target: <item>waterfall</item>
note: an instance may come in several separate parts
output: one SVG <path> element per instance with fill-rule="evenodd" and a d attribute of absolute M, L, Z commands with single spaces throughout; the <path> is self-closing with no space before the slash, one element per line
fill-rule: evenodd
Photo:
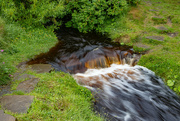
<path fill-rule="evenodd" d="M 163 83 L 162 79 L 157 76 L 150 70 L 144 67 L 137 65 L 133 67 L 127 64 L 123 65 L 112 64 L 111 67 L 100 69 L 89 69 L 84 73 L 78 73 L 73 75 L 77 82 L 79 84 L 91 90 L 94 95 L 95 100 L 94 105 L 95 110 L 106 117 L 108 120 L 117 121 L 115 120 L 124 121 L 180 121 L 180 98 Z"/>

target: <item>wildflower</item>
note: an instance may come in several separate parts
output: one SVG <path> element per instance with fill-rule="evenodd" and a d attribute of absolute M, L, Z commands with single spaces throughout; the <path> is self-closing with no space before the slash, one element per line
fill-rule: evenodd
<path fill-rule="evenodd" d="M 9 73 L 9 77 L 12 77 L 11 73 L 10 75 Z"/>
<path fill-rule="evenodd" d="M 5 64 L 5 62 L 2 63 Z"/>
<path fill-rule="evenodd" d="M 4 50 L 1 50 L 2 53 Z"/>

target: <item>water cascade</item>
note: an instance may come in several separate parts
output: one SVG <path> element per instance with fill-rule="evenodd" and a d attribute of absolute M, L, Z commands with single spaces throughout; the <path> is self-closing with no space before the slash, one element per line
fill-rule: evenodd
<path fill-rule="evenodd" d="M 101 69 L 90 69 L 83 73 L 79 73 L 74 75 L 74 77 L 77 81 L 77 83 L 91 90 L 95 97 L 95 103 L 94 101 L 95 110 L 107 117 L 109 120 L 116 121 L 175 121 L 180 121 L 180 98 L 166 86 L 164 84 L 162 80 L 158 77 L 151 71 L 144 67 L 137 65 L 133 67 L 128 65 L 120 65 L 114 64 L 110 66 L 112 67 Z"/>
<path fill-rule="evenodd" d="M 77 83 L 91 90 L 93 94 L 95 99 L 94 106 L 94 110 L 105 116 L 107 120 L 116 121 L 180 121 L 180 98 L 163 83 L 162 79 L 158 77 L 151 71 L 144 67 L 136 65 L 141 55 L 134 53 L 132 47 L 126 46 L 122 46 L 117 43 L 112 43 L 109 38 L 92 33 L 84 34 L 77 32 L 77 30 L 70 28 L 62 29 L 57 31 L 57 36 L 60 41 L 55 47 L 51 48 L 49 52 L 41 54 L 27 63 L 30 64 L 50 63 L 57 71 L 62 71 L 67 72 L 73 74 L 73 76 L 77 81 Z"/>

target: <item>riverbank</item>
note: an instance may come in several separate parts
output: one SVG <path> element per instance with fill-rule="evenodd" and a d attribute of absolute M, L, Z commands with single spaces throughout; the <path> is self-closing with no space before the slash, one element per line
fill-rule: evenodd
<path fill-rule="evenodd" d="M 141 4 L 136 7 L 132 8 L 126 17 L 119 18 L 119 21 L 110 24 L 110 25 L 104 28 L 111 32 L 109 32 L 114 41 L 117 41 L 123 44 L 133 45 L 135 50 L 141 52 L 145 51 L 147 54 L 143 55 L 138 64 L 148 68 L 153 71 L 164 80 L 167 85 L 178 94 L 180 94 L 180 37 L 180 16 L 179 18 L 180 10 L 180 2 L 173 0 L 142 0 Z"/>
<path fill-rule="evenodd" d="M 112 39 L 121 43 L 122 44 L 134 45 L 134 49 L 141 52 L 148 49 L 148 52 L 143 56 L 138 64 L 147 67 L 163 78 L 165 82 L 169 81 L 168 85 L 179 94 L 180 78 L 180 47 L 180 32 L 179 27 L 180 23 L 179 12 L 179 3 L 175 0 L 171 1 L 167 0 L 161 0 L 157 1 L 153 0 L 144 1 L 137 7 L 132 8 L 128 15 L 121 18 L 108 26 L 105 27 L 106 32 L 109 32 Z M 10 87 L 13 93 L 7 95 L 34 95 L 34 100 L 32 105 L 26 114 L 13 113 L 9 111 L 5 110 L 5 113 L 12 115 L 21 121 L 27 120 L 102 120 L 104 119 L 93 112 L 92 105 L 93 97 L 87 89 L 76 84 L 75 80 L 71 76 L 71 75 L 60 72 L 55 72 L 38 74 L 32 71 L 26 70 L 21 75 L 26 74 L 33 75 L 40 80 L 34 90 L 29 93 L 15 90 L 19 84 L 26 79 L 15 80 Z M 3 48 L 1 49 L 0 56 L 1 69 L 6 70 L 6 74 L 5 79 L 12 78 L 13 80 L 14 72 L 18 72 L 15 66 L 22 62 L 32 58 L 39 53 L 45 52 L 57 42 L 57 39 L 52 29 L 40 28 L 33 29 L 20 27 L 17 23 L 12 23 L 4 22 L 7 20 L 1 20 L 1 40 L 7 40 Z M 149 39 L 150 36 L 159 36 L 163 37 L 163 40 L 158 40 L 151 38 Z M 157 27 L 162 26 L 164 27 Z"/>

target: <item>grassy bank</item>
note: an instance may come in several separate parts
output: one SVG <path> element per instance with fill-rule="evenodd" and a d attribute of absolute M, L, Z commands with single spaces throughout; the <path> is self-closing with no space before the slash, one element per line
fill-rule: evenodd
<path fill-rule="evenodd" d="M 127 16 L 122 17 L 118 20 L 108 26 L 103 29 L 109 31 L 111 38 L 123 44 L 133 45 L 135 50 L 140 52 L 149 50 L 145 55 L 143 55 L 138 64 L 146 67 L 152 70 L 158 75 L 163 78 L 166 84 L 173 90 L 180 95 L 180 27 L 180 3 L 175 0 L 147 0 L 149 1 L 142 0 L 141 4 L 131 9 Z M 160 41 L 153 39 L 146 39 L 150 36 L 159 36 L 164 38 L 164 40 Z M 169 37 L 170 33 L 177 35 L 173 37 Z M 167 29 L 158 29 L 158 27 L 162 27 Z"/>
<path fill-rule="evenodd" d="M 17 23 L 7 23 L 1 18 L 1 41 L 4 42 L 1 49 L 0 55 L 1 77 L 1 84 L 7 84 L 11 83 L 11 88 L 14 92 L 10 95 L 31 95 L 35 96 L 33 103 L 27 114 L 15 114 L 5 110 L 5 113 L 10 114 L 16 117 L 19 121 L 40 120 L 96 120 L 98 121 L 104 119 L 97 115 L 96 115 L 92 108 L 93 108 L 92 104 L 93 98 L 90 91 L 85 88 L 78 85 L 71 75 L 59 72 L 54 72 L 41 74 L 37 74 L 31 71 L 25 71 L 22 75 L 25 73 L 33 75 L 41 79 L 37 86 L 33 92 L 27 94 L 23 92 L 19 91 L 15 91 L 18 84 L 25 80 L 17 80 L 13 82 L 7 80 L 13 79 L 14 73 L 19 71 L 15 66 L 22 62 L 26 61 L 32 58 L 40 53 L 48 51 L 50 47 L 54 46 L 57 41 L 58 41 L 52 29 L 47 29 L 43 27 L 31 29 L 26 28 L 22 27 Z"/>

